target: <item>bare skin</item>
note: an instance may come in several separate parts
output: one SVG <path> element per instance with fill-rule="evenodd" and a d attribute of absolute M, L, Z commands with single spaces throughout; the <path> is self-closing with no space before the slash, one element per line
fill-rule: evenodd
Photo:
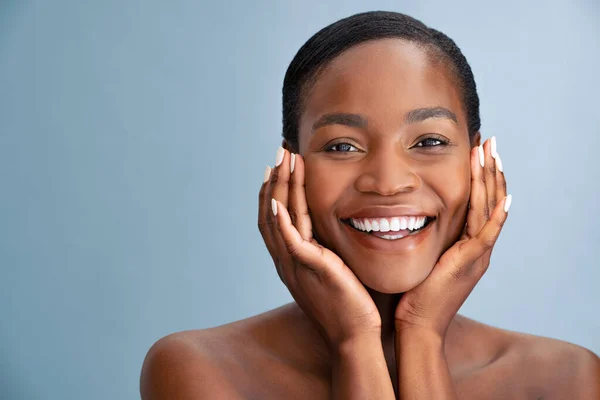
<path fill-rule="evenodd" d="M 306 97 L 299 128 L 299 142 L 279 150 L 276 165 L 261 188 L 259 203 L 259 227 L 282 280 L 296 302 L 245 320 L 210 329 L 173 334 L 157 342 L 149 352 L 142 371 L 141 390 L 143 399 L 192 398 L 271 399 L 348 399 L 361 398 L 392 399 L 600 399 L 600 359 L 586 349 L 560 341 L 501 330 L 455 314 L 488 267 L 492 249 L 506 219 L 508 202 L 505 178 L 491 139 L 480 146 L 480 132 L 469 137 L 461 92 L 445 63 L 416 45 L 397 39 L 385 39 L 357 45 L 338 56 L 322 71 Z M 385 239 L 351 226 L 350 219 L 389 217 L 393 215 L 427 215 L 429 223 L 413 235 Z"/>
<path fill-rule="evenodd" d="M 141 389 L 143 399 L 201 399 L 206 398 L 249 399 L 331 399 L 331 356 L 323 340 L 299 307 L 294 302 L 277 309 L 243 320 L 210 329 L 180 332 L 167 336 L 155 344 L 147 356 L 142 374 Z M 584 348 L 562 341 L 503 330 L 458 315 L 451 326 L 446 344 L 446 356 L 461 399 L 597 399 L 600 364 L 596 356 Z"/>

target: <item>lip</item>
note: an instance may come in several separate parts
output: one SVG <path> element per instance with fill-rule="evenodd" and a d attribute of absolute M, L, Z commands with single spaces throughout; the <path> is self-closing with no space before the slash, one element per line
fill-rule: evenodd
<path fill-rule="evenodd" d="M 372 206 L 363 208 L 342 219 L 344 220 L 348 219 L 375 218 L 385 218 L 403 216 L 426 216 L 432 218 L 436 216 L 417 207 L 409 206 Z"/>
<path fill-rule="evenodd" d="M 432 227 L 437 221 L 437 219 L 433 219 L 425 228 L 414 234 L 406 236 L 400 239 L 390 240 L 382 239 L 370 234 L 364 233 L 353 228 L 348 224 L 339 221 L 349 233 L 350 238 L 355 242 L 364 247 L 381 252 L 408 252 L 413 250 L 426 239 L 431 235 Z M 406 215 L 427 215 L 425 214 L 403 214 Z"/>

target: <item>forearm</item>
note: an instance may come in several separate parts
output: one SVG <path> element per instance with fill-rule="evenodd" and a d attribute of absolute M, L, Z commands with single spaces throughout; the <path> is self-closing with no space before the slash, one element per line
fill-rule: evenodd
<path fill-rule="evenodd" d="M 435 334 L 421 331 L 397 330 L 396 335 L 396 359 L 398 372 L 399 390 L 400 398 L 404 400 L 430 399 L 443 400 L 456 400 L 457 396 L 444 353 L 444 347 L 443 338 Z"/>
<path fill-rule="evenodd" d="M 348 400 L 361 399 L 394 400 L 395 396 L 391 380 L 384 355 L 380 335 L 368 337 L 359 338 L 348 341 L 338 346 L 334 358 L 332 390 L 332 398 Z"/>

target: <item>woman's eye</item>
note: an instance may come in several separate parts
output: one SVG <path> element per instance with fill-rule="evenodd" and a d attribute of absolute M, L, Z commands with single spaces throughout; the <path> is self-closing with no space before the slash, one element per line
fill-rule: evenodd
<path fill-rule="evenodd" d="M 445 142 L 439 139 L 435 138 L 426 138 L 417 143 L 416 147 L 433 147 L 440 146 L 446 144 Z"/>
<path fill-rule="evenodd" d="M 331 152 L 354 152 L 359 150 L 354 146 L 348 143 L 337 143 L 327 147 L 326 151 Z"/>

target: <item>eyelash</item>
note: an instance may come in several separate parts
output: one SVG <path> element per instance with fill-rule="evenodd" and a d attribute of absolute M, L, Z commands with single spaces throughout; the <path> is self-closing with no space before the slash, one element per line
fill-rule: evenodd
<path fill-rule="evenodd" d="M 331 145 L 326 148 L 325 151 L 328 152 L 349 153 L 358 151 L 358 149 L 353 145 L 347 142 L 339 142 Z M 426 137 L 419 141 L 415 147 L 421 147 L 423 148 L 444 146 L 448 145 L 448 142 L 438 137 L 432 136 L 434 137 Z M 333 150 L 333 148 L 337 146 L 342 146 L 340 145 L 345 145 L 351 147 L 355 149 L 354 151 L 345 151 Z M 421 144 L 427 141 L 436 141 L 440 143 L 439 144 L 427 146 Z"/>
<path fill-rule="evenodd" d="M 434 136 L 430 136 L 432 137 L 426 137 L 419 141 L 415 147 L 435 147 L 444 146 L 448 145 L 448 142 L 440 137 Z M 427 141 L 432 141 L 431 140 L 439 142 L 439 144 L 430 146 L 419 145 Z"/>
<path fill-rule="evenodd" d="M 343 153 L 356 152 L 354 151 L 346 151 L 332 150 L 333 147 L 337 146 L 346 145 L 356 149 L 357 152 L 359 150 L 354 146 L 349 143 L 345 142 L 339 142 L 337 143 L 332 144 L 325 149 L 326 152 L 336 152 Z"/>

